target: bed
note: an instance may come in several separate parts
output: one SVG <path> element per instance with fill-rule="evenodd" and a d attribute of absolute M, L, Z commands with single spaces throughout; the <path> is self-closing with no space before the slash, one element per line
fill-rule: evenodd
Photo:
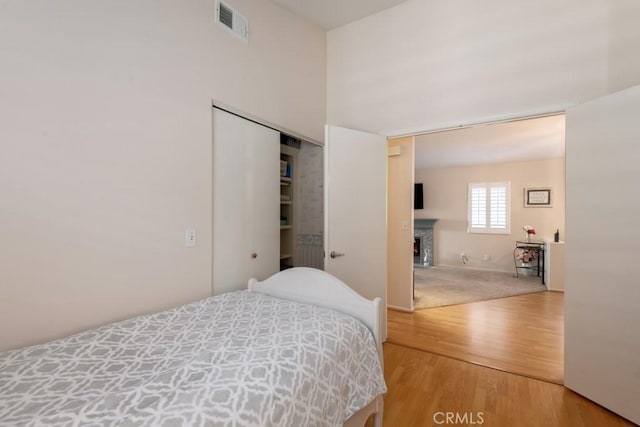
<path fill-rule="evenodd" d="M 379 299 L 367 301 L 334 277 L 322 271 L 308 268 L 295 268 L 283 271 L 262 282 L 251 279 L 248 290 L 226 293 L 159 313 L 139 317 L 90 330 L 64 339 L 0 354 L 0 425 L 191 426 L 361 426 L 372 413 L 376 427 L 382 423 L 382 396 L 386 389 L 382 373 L 379 313 Z"/>

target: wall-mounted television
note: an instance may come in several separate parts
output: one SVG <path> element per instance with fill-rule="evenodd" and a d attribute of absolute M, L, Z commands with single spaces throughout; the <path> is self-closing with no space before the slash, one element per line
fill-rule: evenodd
<path fill-rule="evenodd" d="M 424 209 L 423 185 L 422 183 L 421 183 L 414 183 L 414 209 Z"/>

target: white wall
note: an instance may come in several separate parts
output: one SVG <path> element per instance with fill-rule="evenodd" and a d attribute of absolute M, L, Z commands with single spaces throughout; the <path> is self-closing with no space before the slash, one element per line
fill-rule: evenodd
<path fill-rule="evenodd" d="M 640 3 L 636 0 L 544 0 L 531 2 L 504 0 L 410 0 L 393 8 L 328 32 L 328 121 L 334 124 L 389 135 L 396 135 L 469 123 L 485 122 L 498 117 L 528 116 L 534 113 L 562 110 L 576 103 L 640 83 L 640 55 L 631 54 L 640 50 Z"/>
<path fill-rule="evenodd" d="M 405 311 L 413 311 L 413 240 L 414 236 L 413 217 L 413 192 L 415 153 L 415 144 L 414 137 L 395 138 L 388 141 L 389 152 L 387 166 L 387 299 L 387 306 Z"/>
<path fill-rule="evenodd" d="M 159 310 L 211 294 L 211 256 L 212 168 L 211 103 L 213 99 L 314 139 L 322 139 L 325 116 L 325 32 L 268 1 L 256 0 L 228 0 L 250 20 L 251 38 L 248 46 L 214 23 L 214 0 L 159 1 L 149 2 L 78 0 L 1 0 L 0 9 L 0 289 L 0 350 L 42 341 L 140 313 Z M 198 247 L 188 250 L 184 244 L 184 228 L 198 229 Z"/>
<path fill-rule="evenodd" d="M 513 251 L 516 240 L 524 239 L 526 235 L 522 229 L 523 225 L 532 225 L 536 230 L 536 239 L 552 239 L 557 228 L 564 240 L 565 214 L 565 173 L 564 158 L 544 160 L 416 170 L 414 181 L 424 183 L 424 210 L 415 210 L 415 218 L 429 218 L 438 220 L 434 226 L 434 264 L 442 266 L 463 266 L 502 271 L 514 271 Z M 511 235 L 501 235 L 467 234 L 467 190 L 469 182 L 496 182 L 499 181 L 511 181 Z M 523 188 L 548 187 L 552 188 L 553 208 L 525 208 L 523 201 Z M 462 251 L 470 258 L 467 263 L 463 264 L 460 257 Z M 490 257 L 485 261 L 485 255 Z"/>
<path fill-rule="evenodd" d="M 573 108 L 567 111 L 566 153 L 567 157 L 567 226 L 565 304 L 565 385 L 636 423 L 640 423 L 640 336 L 638 332 L 640 291 L 637 266 L 639 255 L 640 228 L 637 221 L 640 216 L 640 171 L 638 167 L 640 160 L 640 129 L 637 124 L 640 113 L 640 86 Z"/>

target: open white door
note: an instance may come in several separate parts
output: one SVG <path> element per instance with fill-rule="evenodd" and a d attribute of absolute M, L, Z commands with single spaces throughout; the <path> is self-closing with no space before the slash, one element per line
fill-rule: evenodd
<path fill-rule="evenodd" d="M 381 297 L 383 307 L 381 331 L 382 341 L 386 340 L 387 268 L 387 243 L 386 220 L 387 145 L 385 137 L 364 132 L 332 126 L 325 126 L 324 162 L 325 178 L 325 226 L 324 230 L 325 270 L 342 280 L 365 298 Z"/>
<path fill-rule="evenodd" d="M 565 385 L 579 393 L 640 425 L 640 334 L 637 329 L 640 324 L 640 291 L 638 269 L 638 254 L 640 206 L 640 127 L 637 120 L 640 115 L 640 85 L 569 109 L 566 115 L 566 222 L 567 234 L 565 279 Z"/>

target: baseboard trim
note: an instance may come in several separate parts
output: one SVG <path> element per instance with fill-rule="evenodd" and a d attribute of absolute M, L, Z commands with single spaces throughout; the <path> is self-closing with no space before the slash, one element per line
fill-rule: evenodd
<path fill-rule="evenodd" d="M 459 264 L 460 265 L 439 264 L 437 265 L 432 266 L 434 267 L 453 268 L 460 269 L 464 269 L 484 271 L 489 272 L 512 273 L 515 271 L 513 270 L 503 270 L 487 268 L 483 268 L 478 266 Z"/>
<path fill-rule="evenodd" d="M 409 313 L 413 313 L 415 310 L 397 306 L 391 305 L 387 305 L 387 308 L 390 309 L 397 311 L 407 312 Z"/>

